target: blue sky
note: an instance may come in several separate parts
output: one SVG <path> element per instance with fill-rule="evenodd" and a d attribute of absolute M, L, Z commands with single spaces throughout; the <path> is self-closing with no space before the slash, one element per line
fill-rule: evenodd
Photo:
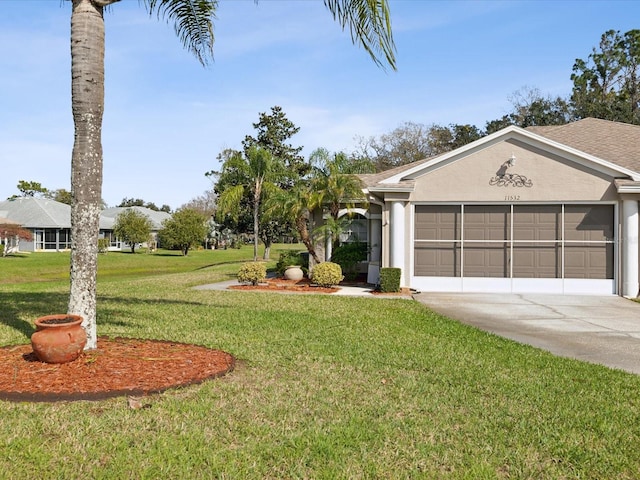
<path fill-rule="evenodd" d="M 510 96 L 527 85 L 545 94 L 567 96 L 571 93 L 571 69 L 576 58 L 586 59 L 605 31 L 640 28 L 640 1 L 456 1 L 390 0 L 399 71 L 385 71 L 375 66 L 363 49 L 352 45 L 348 32 L 342 32 L 320 0 L 228 0 L 221 0 L 215 25 L 215 63 L 205 69 L 181 46 L 170 25 L 149 16 L 136 0 L 123 0 L 106 12 L 106 96 L 103 132 L 104 162 L 103 199 L 112 207 L 128 196 L 177 208 L 212 187 L 204 173 L 220 167 L 215 158 L 225 148 L 240 148 L 245 134 L 256 134 L 251 124 L 277 104 L 301 130 L 290 142 L 303 146 L 305 156 L 319 146 L 334 151 L 353 151 L 359 137 L 379 136 L 408 121 L 426 124 L 473 124 L 479 127 L 511 110 Z M 0 199 L 16 194 L 18 180 L 36 180 L 51 189 L 70 188 L 70 162 L 73 137 L 70 97 L 69 19 L 72 5 L 56 0 L 0 0 Z"/>

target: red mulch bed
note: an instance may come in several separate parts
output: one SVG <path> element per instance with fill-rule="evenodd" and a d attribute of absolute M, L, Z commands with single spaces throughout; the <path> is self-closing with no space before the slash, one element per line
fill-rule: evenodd
<path fill-rule="evenodd" d="M 275 291 L 297 293 L 336 293 L 340 288 L 333 288 L 321 287 L 311 283 L 309 279 L 303 279 L 298 281 L 288 280 L 281 278 L 269 278 L 264 282 L 257 285 L 234 285 L 228 288 L 235 290 L 247 290 L 270 291 Z"/>
<path fill-rule="evenodd" d="M 197 383 L 223 375 L 233 370 L 235 363 L 234 357 L 228 353 L 200 346 L 164 341 L 117 338 L 112 339 L 99 337 L 97 350 L 83 352 L 77 360 L 64 364 L 49 364 L 41 362 L 36 358 L 30 344 L 4 347 L 0 349 L 0 399 L 15 401 L 97 400 L 124 395 L 145 395 Z"/>

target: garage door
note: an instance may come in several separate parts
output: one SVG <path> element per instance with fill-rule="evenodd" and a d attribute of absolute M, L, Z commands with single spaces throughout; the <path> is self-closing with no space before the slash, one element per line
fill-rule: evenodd
<path fill-rule="evenodd" d="M 533 205 L 510 204 L 506 205 L 416 205 L 414 212 L 414 236 L 412 286 L 427 291 L 548 292 L 555 293 L 615 293 L 615 217 L 614 206 L 609 204 L 579 204 Z"/>

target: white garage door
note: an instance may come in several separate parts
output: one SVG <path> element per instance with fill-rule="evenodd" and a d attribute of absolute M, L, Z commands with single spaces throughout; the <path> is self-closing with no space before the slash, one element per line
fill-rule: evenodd
<path fill-rule="evenodd" d="M 615 294 L 615 212 L 612 204 L 588 204 L 528 205 L 510 204 L 506 205 L 416 205 L 414 212 L 414 235 L 412 287 L 427 291 L 547 292 L 556 293 L 590 293 Z"/>

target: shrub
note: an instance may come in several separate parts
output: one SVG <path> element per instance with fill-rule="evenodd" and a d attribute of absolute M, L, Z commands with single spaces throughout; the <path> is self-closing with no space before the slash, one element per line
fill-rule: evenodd
<path fill-rule="evenodd" d="M 380 288 L 381 292 L 387 293 L 398 292 L 400 291 L 401 268 L 393 268 L 387 267 L 380 269 Z"/>
<path fill-rule="evenodd" d="M 247 262 L 241 266 L 237 276 L 239 283 L 249 283 L 255 285 L 266 279 L 266 264 L 262 262 Z"/>
<path fill-rule="evenodd" d="M 2 244 L 0 244 L 0 257 L 4 255 L 4 249 L 6 247 Z"/>
<path fill-rule="evenodd" d="M 110 240 L 107 238 L 99 238 L 98 241 L 98 252 L 101 253 L 107 253 L 110 244 Z"/>
<path fill-rule="evenodd" d="M 350 243 L 345 243 L 336 248 L 332 254 L 331 261 L 340 265 L 347 278 L 351 280 L 357 276 L 357 272 L 356 270 L 358 262 L 366 261 L 369 249 L 367 243 L 363 242 L 354 242 Z"/>
<path fill-rule="evenodd" d="M 287 250 L 282 252 L 276 265 L 276 270 L 279 275 L 283 275 L 285 270 L 289 266 L 296 265 L 302 267 L 306 272 L 308 269 L 308 256 L 305 256 L 303 252 L 292 250 Z"/>
<path fill-rule="evenodd" d="M 320 286 L 329 287 L 339 284 L 343 279 L 342 270 L 339 264 L 331 262 L 323 262 L 314 267 L 311 273 L 311 277 L 313 282 Z"/>

